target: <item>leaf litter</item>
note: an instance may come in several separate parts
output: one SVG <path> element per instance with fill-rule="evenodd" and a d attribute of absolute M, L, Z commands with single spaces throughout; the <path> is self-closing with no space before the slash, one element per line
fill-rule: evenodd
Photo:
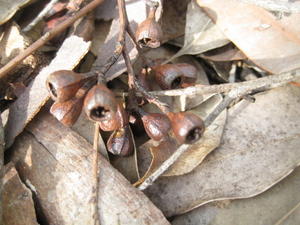
<path fill-rule="evenodd" d="M 158 98 L 171 105 L 173 111 L 190 111 L 206 119 L 219 109 L 219 114 L 205 131 L 202 138 L 191 146 L 156 180 L 144 192 L 150 199 L 127 183 L 120 172 L 132 183 L 141 183 L 162 167 L 164 162 L 170 159 L 180 146 L 171 132 L 166 141 L 158 142 L 148 139 L 141 124 L 131 123 L 134 140 L 134 155 L 127 158 L 116 157 L 107 152 L 105 144 L 109 134 L 102 133 L 98 145 L 99 152 L 111 162 L 100 160 L 99 205 L 101 224 L 147 224 L 150 220 L 155 224 L 169 224 L 165 218 L 186 213 L 208 202 L 224 199 L 247 198 L 263 192 L 281 180 L 300 164 L 299 151 L 299 125 L 297 110 L 299 103 L 299 87 L 288 85 L 268 91 L 253 88 L 254 92 L 241 97 L 256 102 L 252 103 L 245 100 L 237 101 L 220 108 L 229 98 L 225 91 L 220 94 L 189 94 L 178 96 L 164 96 Z M 50 64 L 39 72 L 37 76 L 24 90 L 6 112 L 1 115 L 5 126 L 5 147 L 13 146 L 8 161 L 13 161 L 22 180 L 28 180 L 30 189 L 39 192 L 39 203 L 43 212 L 52 224 L 74 224 L 72 213 L 77 214 L 76 220 L 86 224 L 93 224 L 88 198 L 91 194 L 92 182 L 89 163 L 91 156 L 90 146 L 93 142 L 94 126 L 83 114 L 72 129 L 79 133 L 59 125 L 47 112 L 42 116 L 36 116 L 41 109 L 49 100 L 49 95 L 45 88 L 45 80 L 48 74 L 59 69 L 86 71 L 93 64 L 92 68 L 101 67 L 107 58 L 113 54 L 119 30 L 119 21 L 116 1 L 106 1 L 97 8 L 95 32 L 96 36 L 92 42 L 86 42 L 71 32 L 71 36 L 65 39 Z M 297 24 L 299 13 L 286 14 L 274 13 L 246 1 L 227 0 L 221 2 L 213 0 L 193 0 L 189 1 L 160 1 L 156 17 L 165 32 L 162 42 L 166 44 L 157 49 L 143 50 L 143 54 L 154 63 L 188 63 L 194 65 L 197 71 L 196 87 L 214 85 L 223 82 L 239 82 L 260 77 L 270 73 L 276 74 L 293 70 L 299 68 L 299 45 L 300 30 Z M 124 59 L 120 57 L 107 73 L 109 86 L 119 96 L 126 98 L 128 81 Z M 147 16 L 150 4 L 143 1 L 127 1 L 126 8 L 130 24 L 134 30 Z M 140 54 L 131 42 L 129 36 L 126 36 L 126 44 L 137 75 L 142 64 Z M 4 12 L 2 23 L 12 17 L 25 1 L 17 1 L 11 12 Z M 152 90 L 159 90 L 150 69 L 149 79 Z M 142 108 L 151 112 L 158 112 L 158 108 L 148 103 Z M 14 44 L 4 43 L 2 34 L 1 46 L 13 49 Z M 72 198 L 79 193 L 86 196 L 82 200 Z M 19 31 L 18 25 L 12 24 L 12 31 Z M 46 176 L 57 186 L 50 185 L 46 182 Z M 65 187 L 69 188 L 64 195 L 60 193 Z M 14 145 L 14 140 L 20 133 L 21 135 Z M 26 41 L 21 41 L 24 46 L 20 47 L 23 51 Z M 43 178 L 41 174 L 46 171 L 47 175 Z M 75 194 L 71 186 L 79 191 Z M 84 207 L 78 211 L 78 204 Z M 143 210 L 150 211 L 147 216 Z M 31 120 L 33 125 L 26 126 Z M 82 180 L 77 182 L 78 175 Z M 36 156 L 31 152 L 34 148 Z M 59 138 L 58 142 L 51 146 Z M 34 219 L 32 215 L 27 216 Z"/>

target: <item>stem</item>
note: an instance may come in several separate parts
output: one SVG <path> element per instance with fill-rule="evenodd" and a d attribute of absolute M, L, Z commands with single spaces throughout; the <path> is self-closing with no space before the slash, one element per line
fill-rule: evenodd
<path fill-rule="evenodd" d="M 99 194 L 99 159 L 98 154 L 99 130 L 99 124 L 97 123 L 95 123 L 94 139 L 93 146 L 94 151 L 93 152 L 92 166 L 94 182 L 93 181 L 92 196 L 93 194 L 92 203 L 92 208 L 93 208 L 92 212 L 94 220 L 94 225 L 100 225 L 98 205 Z"/>
<path fill-rule="evenodd" d="M 94 9 L 104 1 L 102 0 L 94 0 L 83 8 L 80 11 L 61 23 L 51 30 L 43 35 L 43 36 L 32 44 L 26 49 L 10 61 L 4 66 L 0 69 L 0 78 L 3 78 L 23 60 L 28 56 L 30 55 L 50 40 L 59 34 L 64 30 L 74 23 L 76 20 L 82 17 Z"/>
<path fill-rule="evenodd" d="M 197 85 L 189 87 L 182 89 L 171 90 L 161 91 L 156 91 L 150 92 L 150 94 L 160 96 L 166 96 L 197 95 L 230 92 L 228 91 L 234 90 L 238 92 L 247 90 L 250 92 L 253 90 L 260 88 L 265 88 L 269 89 L 280 86 L 293 81 L 300 79 L 300 70 L 297 70 L 293 73 L 289 72 L 276 75 L 272 75 L 254 80 L 237 83 L 232 83 L 217 85 Z"/>

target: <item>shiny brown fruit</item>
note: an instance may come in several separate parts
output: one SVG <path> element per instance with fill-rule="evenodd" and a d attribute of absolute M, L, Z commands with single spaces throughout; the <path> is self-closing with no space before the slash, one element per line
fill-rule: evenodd
<path fill-rule="evenodd" d="M 174 113 L 170 112 L 168 115 L 171 121 L 172 127 L 172 129 L 174 133 L 176 138 L 180 144 L 184 143 L 189 144 L 191 144 L 195 142 L 201 138 L 204 132 L 205 128 L 204 122 L 201 118 L 194 114 L 189 112 L 182 112 Z"/>
<path fill-rule="evenodd" d="M 161 45 L 162 33 L 161 26 L 155 21 L 155 17 L 156 7 L 153 7 L 150 11 L 147 19 L 142 22 L 138 27 L 136 33 L 136 39 L 140 47 L 145 47 L 156 48 L 160 46 Z"/>
<path fill-rule="evenodd" d="M 141 119 L 142 119 L 145 130 L 149 137 L 154 140 L 158 141 L 162 139 L 167 136 L 168 133 L 171 128 L 171 124 L 169 119 L 166 115 L 158 113 L 148 113 L 144 115 L 143 115 Z"/>
<path fill-rule="evenodd" d="M 58 120 L 63 124 L 66 126 L 72 126 L 77 120 L 81 113 L 83 104 L 83 98 L 75 98 L 75 97 L 70 100 L 63 102 L 57 102 L 53 104 L 50 110 L 51 114 Z"/>
<path fill-rule="evenodd" d="M 86 114 L 90 120 L 96 121 L 99 122 L 101 121 L 113 119 L 117 110 L 118 105 L 114 95 L 112 91 L 108 89 L 105 85 L 101 84 L 97 84 L 99 85 L 95 85 L 92 89 L 90 89 L 84 101 L 84 107 Z"/>
<path fill-rule="evenodd" d="M 53 100 L 57 102 L 63 102 L 68 100 L 72 98 L 76 93 L 81 86 L 85 83 L 86 79 L 86 77 L 82 74 L 76 73 L 72 71 L 68 70 L 59 70 L 49 75 L 46 82 L 46 86 Z"/>
<path fill-rule="evenodd" d="M 101 129 L 104 131 L 113 131 L 119 129 L 123 127 L 129 123 L 129 117 L 127 113 L 124 108 L 122 103 L 119 103 L 118 106 L 117 111 L 113 117 L 111 119 L 102 121 L 99 122 L 100 129 Z"/>
<path fill-rule="evenodd" d="M 176 64 L 175 64 L 181 71 L 183 74 L 184 78 L 184 82 L 190 83 L 194 83 L 196 81 L 197 77 L 197 71 L 196 67 L 193 66 L 193 65 L 186 63 L 178 63 Z"/>
<path fill-rule="evenodd" d="M 132 154 L 133 152 L 134 147 L 131 133 L 129 129 L 129 125 L 126 125 L 126 126 L 117 130 L 112 133 L 107 143 L 107 147 L 108 151 L 115 155 L 124 156 L 128 156 Z"/>
<path fill-rule="evenodd" d="M 180 88 L 184 78 L 184 74 L 183 73 L 176 65 L 172 64 L 163 64 L 165 65 L 160 65 L 153 68 L 155 74 L 155 78 L 157 83 L 161 88 L 165 90 L 168 89 L 173 89 Z"/>

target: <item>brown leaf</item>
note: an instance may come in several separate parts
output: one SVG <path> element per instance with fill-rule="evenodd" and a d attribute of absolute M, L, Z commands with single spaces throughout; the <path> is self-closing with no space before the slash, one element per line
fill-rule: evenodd
<path fill-rule="evenodd" d="M 22 183 L 16 170 L 12 164 L 7 164 L 5 168 L 5 174 L 3 180 L 3 190 L 2 194 L 3 208 L 3 223 L 6 225 L 24 225 L 22 224 L 31 225 L 38 225 L 36 218 L 33 200 L 32 199 L 32 194 L 30 190 Z"/>
<path fill-rule="evenodd" d="M 197 0 L 197 2 L 231 41 L 250 59 L 256 64 L 262 68 L 272 73 L 280 73 L 289 71 L 300 67 L 300 34 L 298 26 L 298 22 L 300 18 L 300 14 L 295 14 L 291 17 L 286 16 L 284 20 L 279 20 L 271 13 L 257 6 L 251 4 L 247 4 L 237 0 L 226 0 L 222 1 L 214 0 Z"/>
<path fill-rule="evenodd" d="M 256 102 L 254 103 L 243 101 L 229 110 L 227 122 L 223 136 L 223 141 L 220 147 L 209 155 L 203 162 L 203 163 L 192 172 L 182 176 L 163 178 L 159 180 L 146 191 L 151 200 L 160 207 L 166 216 L 171 216 L 181 214 L 208 202 L 219 199 L 247 198 L 259 194 L 267 189 L 289 174 L 296 166 L 300 165 L 300 151 L 299 147 L 300 141 L 300 122 L 298 109 L 300 106 L 300 88 L 288 85 L 256 96 Z"/>
<path fill-rule="evenodd" d="M 8 120 L 5 126 L 5 134 L 6 146 L 9 147 L 13 142 L 15 137 L 20 134 L 26 125 L 39 111 L 42 106 L 46 103 L 49 98 L 49 94 L 45 87 L 46 78 L 47 78 L 49 74 L 57 70 L 71 70 L 79 63 L 82 58 L 88 51 L 90 46 L 90 42 L 86 42 L 81 38 L 75 36 L 71 36 L 66 39 L 57 53 L 56 57 L 52 61 L 48 66 L 42 69 L 33 82 L 32 81 L 23 94 L 10 106 Z"/>

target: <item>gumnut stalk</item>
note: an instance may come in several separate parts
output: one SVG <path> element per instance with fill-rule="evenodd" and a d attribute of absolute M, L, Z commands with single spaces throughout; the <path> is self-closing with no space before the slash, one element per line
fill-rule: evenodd
<path fill-rule="evenodd" d="M 46 86 L 49 92 L 52 99 L 57 102 L 62 102 L 67 101 L 74 97 L 76 93 L 82 85 L 86 82 L 87 78 L 84 74 L 77 73 L 70 70 L 60 70 L 50 74 L 47 78 L 46 82 Z"/>
<path fill-rule="evenodd" d="M 113 132 L 110 137 L 107 143 L 107 147 L 108 151 L 115 155 L 124 156 L 128 156 L 132 154 L 133 152 L 134 147 L 133 143 L 132 136 L 129 126 L 130 125 L 127 125 Z"/>
<path fill-rule="evenodd" d="M 161 45 L 162 34 L 162 30 L 161 27 L 158 22 L 156 22 L 155 18 L 155 14 L 157 7 L 157 6 L 151 8 L 149 13 L 147 19 L 142 22 L 138 27 L 136 33 L 136 39 L 140 47 L 144 47 L 157 48 Z"/>
<path fill-rule="evenodd" d="M 118 105 L 114 93 L 110 90 L 103 84 L 97 84 L 91 89 L 89 91 L 84 101 L 84 108 L 87 116 L 90 120 L 98 122 L 114 119 L 114 117 L 117 111 Z"/>
<path fill-rule="evenodd" d="M 167 114 L 171 121 L 172 129 L 176 138 L 180 144 L 186 143 L 187 144 L 191 144 L 199 140 L 202 136 L 204 132 L 205 128 L 204 122 L 201 118 L 194 114 L 189 112 L 181 112 L 175 113 L 171 112 Z"/>

